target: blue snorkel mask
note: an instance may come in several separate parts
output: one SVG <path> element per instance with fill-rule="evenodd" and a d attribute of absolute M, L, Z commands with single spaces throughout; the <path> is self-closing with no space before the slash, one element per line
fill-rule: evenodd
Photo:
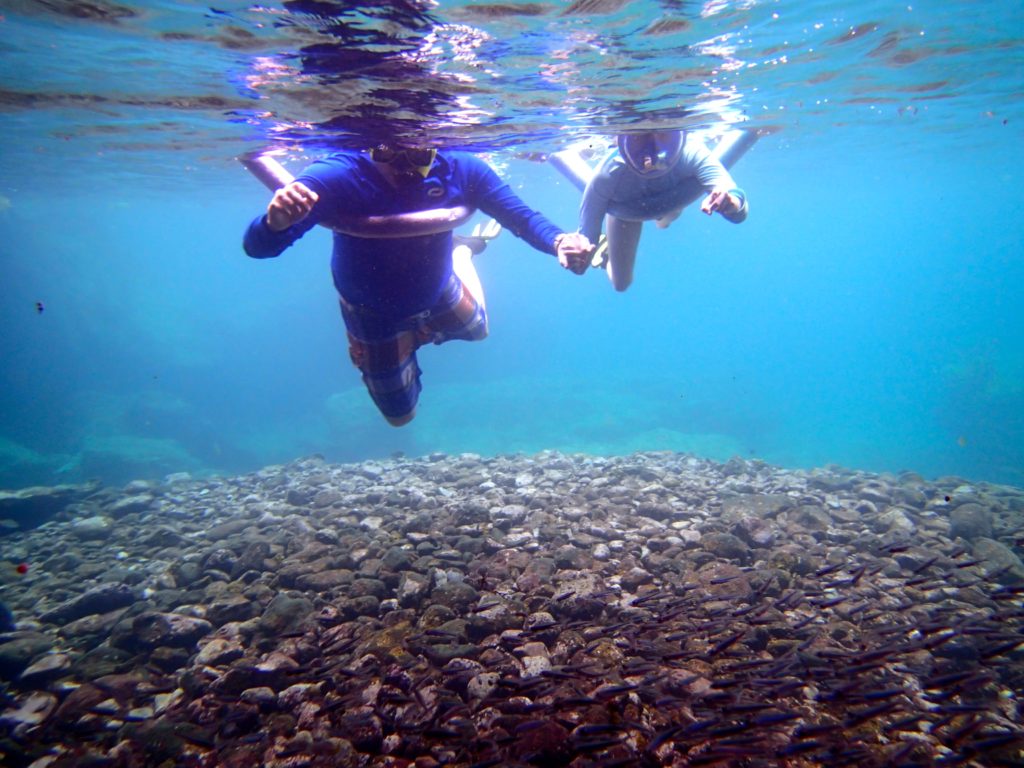
<path fill-rule="evenodd" d="M 653 178 L 665 174 L 675 166 L 681 154 L 685 140 L 685 131 L 654 131 L 641 133 L 619 135 L 617 142 L 620 155 L 630 169 L 641 176 Z"/>

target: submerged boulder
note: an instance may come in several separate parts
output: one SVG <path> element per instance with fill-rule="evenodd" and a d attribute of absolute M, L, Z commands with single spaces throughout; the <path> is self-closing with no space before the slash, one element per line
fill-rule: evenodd
<path fill-rule="evenodd" d="M 98 489 L 99 485 L 94 483 L 79 485 L 42 486 L 25 488 L 15 491 L 0 491 L 0 520 L 10 520 L 14 525 L 0 526 L 0 535 L 27 528 L 33 528 L 48 521 L 71 505 L 79 503 Z"/>

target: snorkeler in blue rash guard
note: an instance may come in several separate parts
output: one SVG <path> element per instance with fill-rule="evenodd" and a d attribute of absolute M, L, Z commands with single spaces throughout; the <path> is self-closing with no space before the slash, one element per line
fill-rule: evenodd
<path fill-rule="evenodd" d="M 687 141 L 685 131 L 659 131 L 624 135 L 618 138 L 618 153 L 613 153 L 601 166 L 585 188 L 580 210 L 579 229 L 594 245 L 599 242 L 603 219 L 606 226 L 606 270 L 614 288 L 623 292 L 632 284 L 634 267 L 643 221 L 655 219 L 660 228 L 668 227 L 680 214 L 686 203 L 702 192 L 708 192 L 701 206 L 703 212 L 710 215 L 716 211 L 733 223 L 744 222 L 748 211 L 745 195 L 722 164 L 712 157 L 703 141 Z"/>
<path fill-rule="evenodd" d="M 413 419 L 421 387 L 416 349 L 427 342 L 439 344 L 452 339 L 479 340 L 487 336 L 487 320 L 482 291 L 470 258 L 460 259 L 458 269 L 453 269 L 453 236 L 451 231 L 406 236 L 362 237 L 334 230 L 332 273 L 349 339 L 350 355 L 376 405 L 391 424 L 399 427 Z M 578 273 L 586 271 L 592 246 L 579 233 L 564 233 L 540 213 L 529 208 L 485 162 L 467 153 L 380 146 L 368 152 L 341 152 L 312 163 L 292 182 L 276 191 L 266 210 L 250 224 L 243 240 L 246 253 L 255 258 L 276 257 L 318 223 L 340 218 L 389 216 L 461 205 L 479 209 L 539 251 L 556 255 L 562 267 Z"/>

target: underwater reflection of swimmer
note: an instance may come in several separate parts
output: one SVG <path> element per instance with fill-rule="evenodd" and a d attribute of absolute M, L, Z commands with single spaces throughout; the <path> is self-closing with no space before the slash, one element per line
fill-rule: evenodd
<path fill-rule="evenodd" d="M 385 3 L 362 0 L 333 4 L 320 0 L 290 0 L 283 3 L 284 13 L 275 12 L 275 20 L 297 43 L 284 54 L 255 57 L 243 78 L 246 91 L 258 93 L 264 102 L 254 117 L 261 121 L 272 115 L 274 140 L 299 140 L 308 148 L 333 150 L 340 147 L 356 148 L 389 133 L 398 125 L 404 126 L 406 136 L 420 136 L 440 123 L 448 128 L 487 117 L 489 113 L 470 104 L 465 69 L 487 73 L 487 62 L 478 58 L 478 51 L 491 37 L 483 30 L 463 24 L 448 23 L 432 13 L 438 4 L 424 0 L 403 0 Z"/>

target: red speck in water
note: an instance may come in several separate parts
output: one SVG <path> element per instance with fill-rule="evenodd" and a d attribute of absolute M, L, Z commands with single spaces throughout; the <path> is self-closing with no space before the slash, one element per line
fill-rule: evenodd
<path fill-rule="evenodd" d="M 23 562 L 18 564 L 15 569 L 18 573 L 23 575 L 27 573 L 29 569 L 29 565 Z"/>

